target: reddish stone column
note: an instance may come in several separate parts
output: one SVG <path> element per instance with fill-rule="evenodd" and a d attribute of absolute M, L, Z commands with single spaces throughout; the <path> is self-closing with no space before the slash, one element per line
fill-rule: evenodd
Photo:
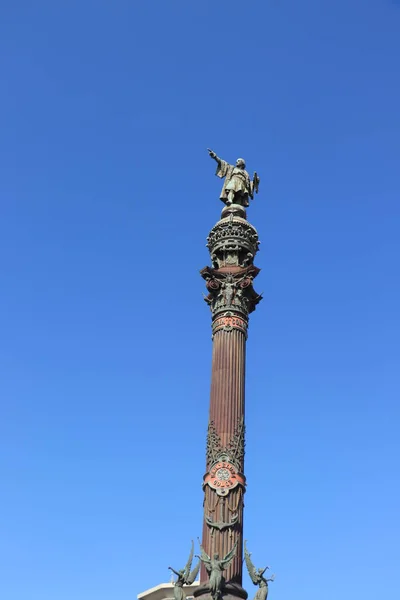
<path fill-rule="evenodd" d="M 219 459 L 216 454 L 217 466 L 221 463 L 211 484 L 218 480 L 219 473 L 224 474 L 226 469 L 223 465 L 232 465 L 237 472 L 236 485 L 227 495 L 222 496 L 209 485 L 205 485 L 205 499 L 204 508 L 205 518 L 203 526 L 203 546 L 209 555 L 219 552 L 220 557 L 226 556 L 237 540 L 237 552 L 232 564 L 225 573 L 226 580 L 242 585 L 242 546 L 244 475 L 244 418 L 245 396 L 245 352 L 246 336 L 244 332 L 237 329 L 230 331 L 219 330 L 214 336 L 213 348 L 209 427 L 209 436 L 217 436 L 219 449 L 222 453 L 224 449 L 232 448 L 231 453 L 233 457 L 227 452 L 226 460 Z M 233 523 L 220 531 L 209 525 L 211 520 L 215 522 Z M 206 467 L 208 473 L 213 469 L 213 457 L 209 455 Z M 208 579 L 204 566 L 200 576 L 202 584 Z M 236 444 L 236 450 L 232 449 Z"/>
<path fill-rule="evenodd" d="M 210 557 L 218 553 L 220 560 L 234 551 L 234 557 L 224 574 L 223 598 L 248 598 L 242 586 L 243 542 L 243 501 L 245 490 L 244 461 L 245 429 L 245 361 L 248 317 L 262 297 L 253 290 L 253 280 L 260 270 L 252 264 L 258 248 L 258 235 L 253 226 L 248 223 L 244 209 L 236 205 L 223 209 L 222 218 L 212 229 L 208 238 L 208 246 L 213 266 L 202 269 L 201 274 L 205 280 L 209 294 L 205 299 L 210 307 L 212 315 L 213 346 L 209 422 L 207 442 L 206 473 L 204 477 L 204 514 L 202 544 L 204 550 Z M 196 597 L 210 597 L 207 572 L 202 564 L 199 589 L 195 593 Z"/>

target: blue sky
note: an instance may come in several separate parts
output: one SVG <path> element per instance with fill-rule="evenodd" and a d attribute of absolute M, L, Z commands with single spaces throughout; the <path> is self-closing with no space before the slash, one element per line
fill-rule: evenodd
<path fill-rule="evenodd" d="M 202 483 L 211 360 L 210 314 L 201 296 L 205 289 L 198 272 L 209 260 L 204 239 L 220 215 L 219 186 L 206 146 L 230 162 L 241 156 L 261 175 L 260 193 L 248 212 L 263 241 L 256 263 L 262 269 L 255 288 L 265 295 L 250 323 L 247 374 L 247 478 L 245 534 L 255 562 L 269 564 L 277 576 L 269 596 L 274 600 L 316 600 L 397 598 L 400 524 L 399 442 L 399 319 L 400 5 L 391 0 L 286 0 L 213 2 L 180 0 L 16 1 L 2 4 L 0 24 L 0 165 L 2 292 L 0 296 L 1 438 L 0 593 L 6 600 L 125 600 L 169 578 L 168 565 L 181 568 L 202 524 Z"/>

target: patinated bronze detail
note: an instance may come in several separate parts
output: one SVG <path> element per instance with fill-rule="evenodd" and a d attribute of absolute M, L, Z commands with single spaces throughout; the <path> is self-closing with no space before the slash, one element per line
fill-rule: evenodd
<path fill-rule="evenodd" d="M 232 549 L 221 559 L 219 558 L 219 554 L 215 553 L 212 559 L 205 551 L 201 544 L 200 547 L 201 552 L 199 558 L 203 563 L 209 576 L 209 584 L 208 586 L 213 600 L 221 600 L 225 581 L 223 573 L 229 566 L 236 554 L 237 546 L 237 540 Z"/>
<path fill-rule="evenodd" d="M 218 497 L 218 499 L 214 508 L 215 509 L 209 509 L 209 512 L 215 513 L 218 506 L 219 508 L 219 520 L 217 521 L 212 519 L 210 515 L 205 514 L 205 521 L 210 527 L 221 531 L 225 529 L 230 528 L 234 526 L 238 520 L 239 516 L 237 512 L 237 507 L 235 511 L 231 511 L 228 503 L 226 498 L 222 497 Z M 226 508 L 233 514 L 229 521 L 224 520 L 224 515 L 226 511 Z"/>
<path fill-rule="evenodd" d="M 230 271 L 226 272 L 220 269 L 213 269 L 206 267 L 201 271 L 201 275 L 206 281 L 206 286 L 209 292 L 208 296 L 204 298 L 209 306 L 214 317 L 227 310 L 239 313 L 246 317 L 255 310 L 256 305 L 260 302 L 262 296 L 256 293 L 253 287 L 253 280 L 259 274 L 259 269 L 252 265 L 234 272 Z"/>
<path fill-rule="evenodd" d="M 254 193 L 258 193 L 260 179 L 255 171 L 251 181 L 249 175 L 245 168 L 246 164 L 243 158 L 238 158 L 235 165 L 231 165 L 222 159 L 212 150 L 208 149 L 209 154 L 217 163 L 216 175 L 221 178 L 225 178 L 224 184 L 221 192 L 220 199 L 228 206 L 234 203 L 245 207 L 249 206 L 249 198 L 253 199 Z"/>
<path fill-rule="evenodd" d="M 267 600 L 268 592 L 268 582 L 274 581 L 275 577 L 273 574 L 270 578 L 265 578 L 264 574 L 270 567 L 261 568 L 257 569 L 254 565 L 251 560 L 251 554 L 248 552 L 246 540 L 244 546 L 244 550 L 245 560 L 247 568 L 250 578 L 254 585 L 258 585 L 259 587 L 255 596 L 254 600 Z"/>
<path fill-rule="evenodd" d="M 234 434 L 231 439 L 227 448 L 227 453 L 232 459 L 232 463 L 233 461 L 239 468 L 243 469 L 245 450 L 245 428 L 244 419 L 243 417 L 237 421 Z"/>
<path fill-rule="evenodd" d="M 223 449 L 220 437 L 217 432 L 213 421 L 211 421 L 208 426 L 207 438 L 206 453 L 206 462 L 208 467 L 218 461 L 218 457 L 220 456 Z"/>
<path fill-rule="evenodd" d="M 242 267 L 247 267 L 253 263 L 254 257 L 258 250 L 259 244 L 258 234 L 255 228 L 244 218 L 234 217 L 232 214 L 228 217 L 220 220 L 212 229 L 207 239 L 207 247 L 209 250 L 214 268 L 222 268 L 231 266 Z"/>
<path fill-rule="evenodd" d="M 225 529 L 230 529 L 238 522 L 239 516 L 239 508 L 241 508 L 243 503 L 243 493 L 244 489 L 240 488 L 239 489 L 235 503 L 230 503 L 228 498 L 221 496 L 216 496 L 216 500 L 213 508 L 206 500 L 205 505 L 205 521 L 210 528 L 222 531 Z M 219 519 L 218 521 L 212 518 L 211 514 L 215 515 L 219 511 Z"/>
<path fill-rule="evenodd" d="M 245 428 L 244 419 L 242 416 L 237 422 L 234 433 L 227 446 L 223 448 L 220 437 L 217 432 L 213 421 L 209 422 L 207 437 L 206 455 L 207 467 L 211 470 L 212 466 L 220 461 L 225 459 L 229 462 L 232 462 L 239 471 L 243 469 L 245 450 Z"/>
<path fill-rule="evenodd" d="M 177 580 L 174 583 L 174 600 L 185 600 L 186 598 L 185 594 L 183 590 L 183 585 L 192 585 L 197 577 L 200 567 L 200 560 L 196 565 L 192 571 L 192 564 L 194 553 L 194 542 L 192 541 L 191 551 L 188 560 L 184 569 L 177 571 L 171 567 L 167 567 L 177 576 Z"/>
<path fill-rule="evenodd" d="M 245 427 L 243 418 L 237 422 L 234 433 L 226 447 L 222 445 L 220 437 L 217 432 L 213 422 L 209 423 L 207 439 L 207 465 L 209 469 L 204 477 L 203 486 L 208 486 L 212 495 L 208 495 L 209 503 L 205 497 L 204 516 L 205 522 L 210 528 L 222 531 L 234 527 L 239 518 L 239 509 L 242 505 L 242 499 L 246 484 L 245 476 L 241 473 L 243 469 L 245 446 Z M 230 504 L 227 497 L 239 485 L 239 493 L 235 495 L 236 501 L 234 507 Z M 219 507 L 219 518 L 215 520 L 215 514 Z M 215 502 L 210 499 L 215 497 Z M 213 506 L 209 506 L 212 501 Z"/>

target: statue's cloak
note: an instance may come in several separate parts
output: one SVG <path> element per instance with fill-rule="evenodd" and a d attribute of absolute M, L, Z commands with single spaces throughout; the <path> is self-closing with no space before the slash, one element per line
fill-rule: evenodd
<path fill-rule="evenodd" d="M 246 171 L 228 163 L 222 159 L 217 166 L 216 175 L 221 178 L 225 178 L 225 179 L 221 193 L 220 198 L 224 203 L 228 198 L 229 191 L 233 191 L 242 197 L 243 206 L 249 206 L 248 197 L 250 193 L 251 186 L 250 185 L 250 177 Z"/>

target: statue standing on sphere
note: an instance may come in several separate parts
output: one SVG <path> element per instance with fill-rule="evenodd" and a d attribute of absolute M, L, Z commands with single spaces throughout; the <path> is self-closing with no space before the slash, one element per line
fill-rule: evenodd
<path fill-rule="evenodd" d="M 274 575 L 269 578 L 264 577 L 264 573 L 270 568 L 267 566 L 263 569 L 261 568 L 257 569 L 252 562 L 250 553 L 248 552 L 246 542 L 245 542 L 244 546 L 244 550 L 245 560 L 249 575 L 254 585 L 258 585 L 259 587 L 255 596 L 254 600 L 267 600 L 268 594 L 268 581 L 274 581 Z"/>
<path fill-rule="evenodd" d="M 235 165 L 230 164 L 218 157 L 216 153 L 210 149 L 208 149 L 209 156 L 217 162 L 217 168 L 216 175 L 221 178 L 225 178 L 224 184 L 221 192 L 220 199 L 228 206 L 235 204 L 245 207 L 249 207 L 249 198 L 253 199 L 254 192 L 258 193 L 258 188 L 260 180 L 256 172 L 254 173 L 252 182 L 248 173 L 245 168 L 246 166 L 244 159 L 238 158 Z"/>

